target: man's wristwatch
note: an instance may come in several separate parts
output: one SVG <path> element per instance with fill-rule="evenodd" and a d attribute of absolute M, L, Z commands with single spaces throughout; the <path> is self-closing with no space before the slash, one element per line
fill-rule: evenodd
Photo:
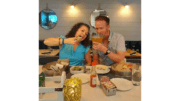
<path fill-rule="evenodd" d="M 105 54 L 106 55 L 108 55 L 111 51 L 108 49 Z"/>

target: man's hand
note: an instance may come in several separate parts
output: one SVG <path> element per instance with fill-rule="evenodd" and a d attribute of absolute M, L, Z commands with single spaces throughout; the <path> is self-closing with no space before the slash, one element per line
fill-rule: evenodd
<path fill-rule="evenodd" d="M 107 53 L 105 52 L 109 49 L 103 45 L 103 44 L 95 42 L 93 42 L 93 48 L 96 50 L 101 51 L 105 53 Z"/>

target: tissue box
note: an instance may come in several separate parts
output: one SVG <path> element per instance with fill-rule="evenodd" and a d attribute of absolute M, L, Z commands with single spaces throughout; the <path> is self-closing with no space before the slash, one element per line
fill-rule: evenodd
<path fill-rule="evenodd" d="M 109 77 L 105 76 L 101 76 L 100 78 L 100 82 L 105 82 L 109 81 Z"/>
<path fill-rule="evenodd" d="M 101 76 L 100 79 L 100 83 L 103 84 L 107 82 L 108 80 L 109 82 L 109 77 L 105 76 Z M 102 85 L 99 86 L 102 88 Z"/>
<path fill-rule="evenodd" d="M 105 81 L 100 80 L 103 82 L 100 82 L 100 86 L 105 94 L 107 96 L 116 95 L 116 91 L 117 87 L 110 81 L 106 79 Z"/>

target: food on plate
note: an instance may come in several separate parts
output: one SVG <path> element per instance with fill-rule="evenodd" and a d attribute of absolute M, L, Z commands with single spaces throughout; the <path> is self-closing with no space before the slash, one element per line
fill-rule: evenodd
<path fill-rule="evenodd" d="M 76 66 L 71 69 L 71 70 L 75 71 L 79 71 L 84 70 L 84 68 L 79 66 Z"/>
<path fill-rule="evenodd" d="M 100 65 L 98 66 L 97 64 L 96 69 L 101 70 L 107 70 L 109 68 L 106 66 Z"/>
<path fill-rule="evenodd" d="M 61 61 L 58 61 L 59 64 L 61 64 Z"/>
<path fill-rule="evenodd" d="M 59 61 L 56 63 L 67 66 L 69 63 L 67 62 L 61 61 Z"/>
<path fill-rule="evenodd" d="M 133 64 L 129 63 L 126 63 L 123 61 L 119 63 L 115 66 L 112 66 L 112 69 L 116 71 L 132 71 L 133 67 L 134 68 Z"/>

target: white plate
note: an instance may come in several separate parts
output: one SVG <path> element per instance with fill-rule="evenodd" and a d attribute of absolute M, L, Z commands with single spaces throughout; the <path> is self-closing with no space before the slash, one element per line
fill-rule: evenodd
<path fill-rule="evenodd" d="M 75 67 L 76 66 L 72 66 L 70 69 L 70 73 L 73 74 L 84 73 L 84 70 L 78 71 L 74 71 L 71 69 Z M 78 66 L 81 67 L 83 66 Z"/>
<path fill-rule="evenodd" d="M 75 74 L 70 77 L 74 77 L 72 78 L 76 77 L 82 80 L 82 83 L 88 83 L 86 82 L 90 81 L 90 75 L 88 74 L 82 73 L 78 73 L 80 74 Z"/>
<path fill-rule="evenodd" d="M 113 78 L 109 80 L 114 83 L 116 85 L 117 89 L 117 90 L 121 90 L 124 91 L 132 89 L 133 85 L 131 81 L 121 78 Z"/>

